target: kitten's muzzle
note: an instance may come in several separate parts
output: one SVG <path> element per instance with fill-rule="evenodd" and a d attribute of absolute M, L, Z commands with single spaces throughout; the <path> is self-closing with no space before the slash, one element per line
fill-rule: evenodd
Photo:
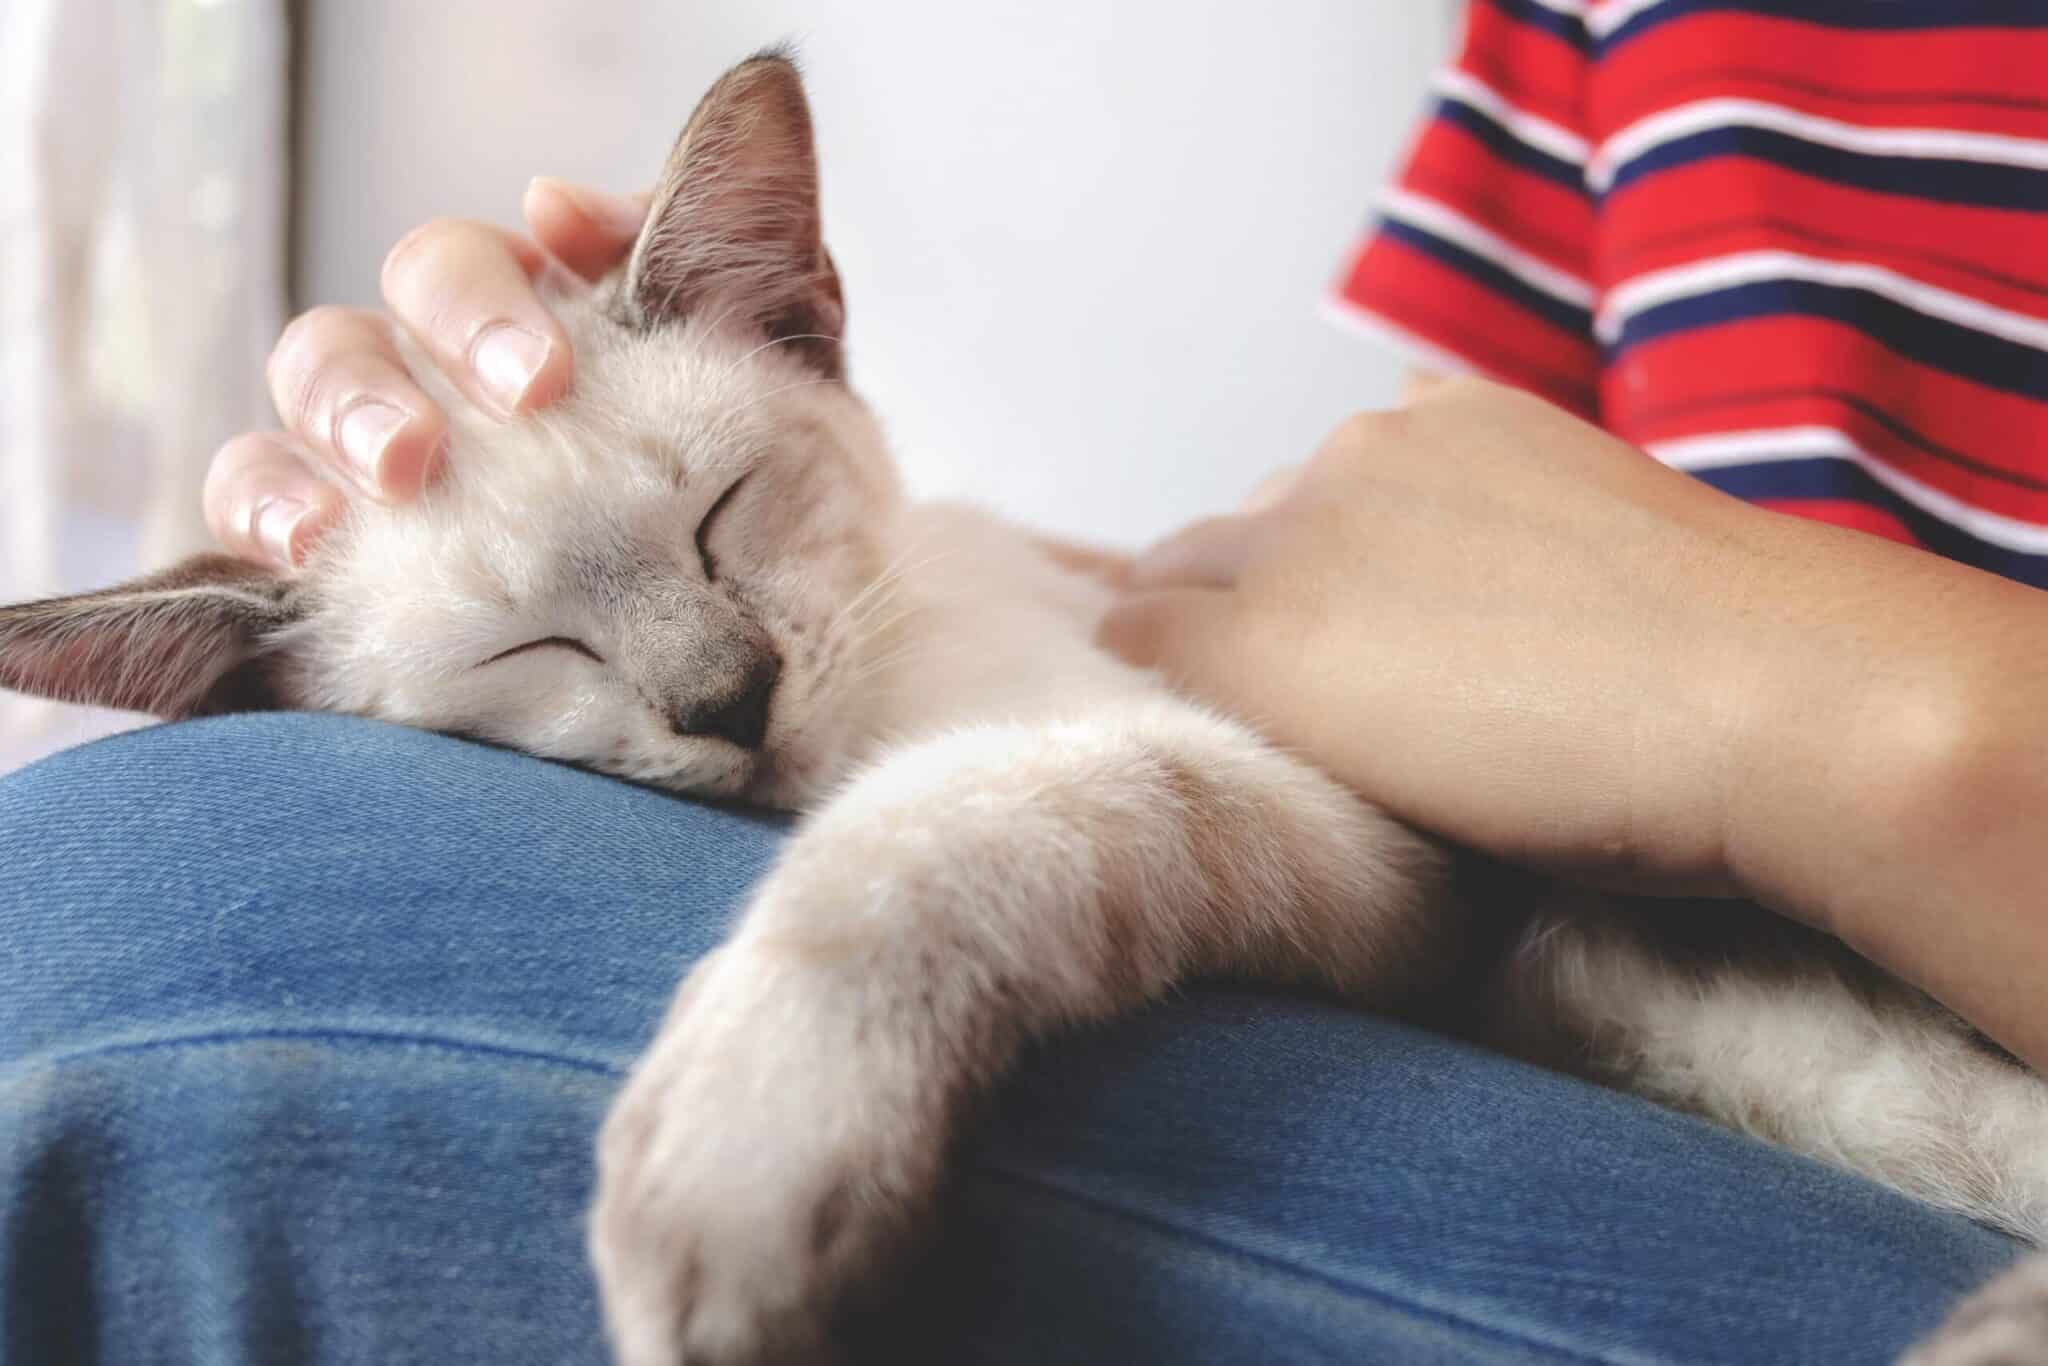
<path fill-rule="evenodd" d="M 757 655 L 737 688 L 719 697 L 694 699 L 676 708 L 669 721 L 680 736 L 723 739 L 747 751 L 759 749 L 766 735 L 772 695 L 781 675 L 781 658 L 771 651 Z"/>

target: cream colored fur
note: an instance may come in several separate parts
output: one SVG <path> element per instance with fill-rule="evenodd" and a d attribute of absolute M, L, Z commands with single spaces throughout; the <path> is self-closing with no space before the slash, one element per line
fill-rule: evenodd
<path fill-rule="evenodd" d="M 863 1277 L 881 1276 L 929 1207 L 963 1111 L 1031 1038 L 1126 1011 L 1203 972 L 1312 984 L 1385 1008 L 1442 988 L 1469 926 L 1444 854 L 1239 724 L 1181 700 L 1090 644 L 1107 597 L 1096 583 L 1049 560 L 1023 532 L 974 510 L 905 500 L 873 417 L 840 376 L 838 281 L 818 241 L 808 122 L 792 69 L 772 56 L 736 69 L 692 118 L 630 269 L 596 289 L 557 279 L 547 288 L 576 348 L 575 392 L 543 414 L 508 425 L 477 413 L 425 363 L 413 368 L 453 418 L 447 477 L 415 506 L 362 505 L 299 577 L 279 584 L 215 562 L 102 596 L 0 612 L 0 683 L 187 714 L 223 705 L 217 689 L 473 735 L 687 793 L 747 799 L 807 814 L 728 942 L 691 972 L 604 1126 L 590 1239 L 612 1341 L 625 1366 L 830 1360 L 832 1312 Z M 1916 996 L 1841 956 L 1792 945 L 1762 965 L 1674 958 L 1631 916 L 1594 903 L 1547 911 L 1516 932 L 1493 987 L 1466 1012 L 1499 1045 L 1702 1114 L 2037 1240 L 2048 1234 L 2048 1090 Z M 735 743 L 688 722 L 756 677 L 767 659 L 777 671 L 759 744 Z M 1927 1348 L 1937 1366 L 1975 1361 L 1967 1342 L 2003 1343 L 2025 1323 Z M 2048 1294 L 2026 1280 L 1984 1312 L 2024 1321 Z M 177 678 L 138 678 L 168 648 Z"/>
<path fill-rule="evenodd" d="M 685 791 L 748 798 L 811 812 L 728 945 L 694 972 L 606 1127 L 592 1245 L 620 1358 L 627 1363 L 777 1360 L 822 1350 L 825 1311 L 924 1210 L 960 1109 L 1028 1037 L 1130 1008 L 1199 971 L 1224 970 L 1319 983 L 1389 1005 L 1432 980 L 1457 929 L 1443 855 L 1237 725 L 1182 701 L 1089 643 L 1107 593 L 1047 559 L 1023 532 L 967 507 L 906 502 L 860 401 L 751 338 L 693 324 L 649 333 L 618 327 L 591 292 L 561 287 L 552 300 L 577 342 L 578 392 L 545 415 L 511 427 L 479 415 L 419 365 L 457 424 L 445 486 L 414 508 L 365 507 L 308 571 L 310 604 L 285 647 L 314 706 L 468 733 Z M 785 660 L 766 742 L 756 754 L 674 733 L 641 693 L 675 656 L 639 661 L 635 646 L 702 586 L 690 532 L 703 511 L 742 473 L 750 486 L 720 519 L 712 542 L 734 595 L 767 630 Z M 612 664 L 551 648 L 477 666 L 528 638 L 585 639 Z M 575 566 L 651 565 L 647 579 Z"/>

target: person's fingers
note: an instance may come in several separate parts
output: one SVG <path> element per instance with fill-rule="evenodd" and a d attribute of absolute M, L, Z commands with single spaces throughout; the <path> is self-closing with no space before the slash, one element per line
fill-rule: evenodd
<path fill-rule="evenodd" d="M 1160 670 L 1171 681 L 1193 679 L 1205 685 L 1196 690 L 1207 693 L 1218 664 L 1232 652 L 1231 640 L 1237 602 L 1231 593 L 1201 588 L 1174 588 L 1128 595 L 1113 605 L 1098 627 L 1095 642 L 1127 662 L 1141 668 Z"/>
<path fill-rule="evenodd" d="M 533 237 L 547 252 L 583 278 L 594 281 L 624 260 L 639 234 L 647 214 L 650 199 L 645 195 L 620 196 L 546 177 L 537 177 L 528 185 L 522 204 L 524 216 Z"/>
<path fill-rule="evenodd" d="M 271 353 L 266 373 L 277 414 L 316 459 L 373 497 L 389 501 L 415 497 L 431 475 L 446 429 L 445 417 L 407 373 L 384 318 L 362 310 L 323 306 L 294 318 Z"/>
<path fill-rule="evenodd" d="M 1257 547 L 1262 524 L 1254 517 L 1228 516 L 1208 519 L 1191 524 L 1143 553 L 1132 566 L 1128 582 L 1133 589 L 1192 588 L 1228 588 L 1236 583 L 1247 560 Z"/>
<path fill-rule="evenodd" d="M 248 433 L 230 440 L 214 455 L 204 487 L 203 506 L 206 520 L 217 541 L 230 552 L 254 561 L 284 567 L 294 566 L 344 512 L 347 504 L 342 492 L 314 474 L 309 457 L 286 432 Z"/>
<path fill-rule="evenodd" d="M 566 335 L 538 297 L 530 278 L 545 261 L 538 247 L 521 236 L 481 223 L 443 218 L 408 233 L 387 256 L 382 273 L 383 294 L 392 312 L 454 384 L 487 410 L 508 416 L 546 405 L 567 389 L 572 363 Z"/>

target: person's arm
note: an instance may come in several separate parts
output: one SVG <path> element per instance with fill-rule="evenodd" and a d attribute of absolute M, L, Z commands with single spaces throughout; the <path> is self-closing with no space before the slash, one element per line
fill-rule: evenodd
<path fill-rule="evenodd" d="M 1493 385 L 1459 380 L 1434 387 L 1406 410 L 1347 422 L 1284 495 L 1250 515 L 1203 524 L 1162 545 L 1135 569 L 1136 589 L 1104 625 L 1106 642 L 1303 751 L 1358 791 L 1421 826 L 1524 865 L 1615 888 L 1743 894 L 1825 930 L 1945 1001 L 2034 1065 L 2048 1060 L 2048 657 L 2048 595 L 1881 539 L 1767 512 L 1726 497 L 1542 402 Z"/>
<path fill-rule="evenodd" d="M 1830 930 L 1866 956 L 1929 991 L 2039 1069 L 2048 1070 L 2048 689 L 2048 594 L 1873 537 L 1787 518 L 1782 537 L 1756 570 L 1788 597 L 1756 613 L 1751 637 L 1759 705 L 1732 789 L 1727 863 L 1736 884 L 1757 900 Z"/>

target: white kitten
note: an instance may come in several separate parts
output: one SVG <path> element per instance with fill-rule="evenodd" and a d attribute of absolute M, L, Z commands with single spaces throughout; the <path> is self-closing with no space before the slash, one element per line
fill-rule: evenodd
<path fill-rule="evenodd" d="M 691 973 L 605 1125 L 591 1241 L 613 1342 L 627 1366 L 819 1360 L 831 1355 L 831 1313 L 919 1224 L 963 1109 L 1035 1035 L 1130 1008 L 1201 972 L 1309 982 L 1388 1007 L 1442 986 L 1470 927 L 1444 854 L 1239 725 L 1183 702 L 1090 644 L 1104 590 L 1046 558 L 1023 533 L 973 511 L 906 502 L 871 414 L 844 382 L 840 283 L 820 240 L 810 119 L 794 68 L 772 53 L 735 67 L 707 94 L 678 143 L 629 266 L 594 291 L 560 279 L 548 287 L 579 358 L 576 392 L 541 415 L 508 426 L 478 414 L 426 364 L 413 367 L 453 420 L 447 476 L 413 507 L 364 506 L 292 577 L 209 556 L 123 589 L 0 611 L 0 685 L 174 716 L 279 704 L 342 711 L 476 736 L 685 792 L 742 798 L 810 813 L 730 940 Z M 1643 932 L 1645 919 L 1589 908 L 1551 912 L 1523 930 L 1486 1014 L 1498 1042 L 1718 1117 L 2036 1238 L 2048 1231 L 2048 1095 L 2032 1076 L 1969 1047 L 1963 1030 L 1844 954 L 1775 940 L 1763 960 L 1803 975 L 1694 962 Z"/>

